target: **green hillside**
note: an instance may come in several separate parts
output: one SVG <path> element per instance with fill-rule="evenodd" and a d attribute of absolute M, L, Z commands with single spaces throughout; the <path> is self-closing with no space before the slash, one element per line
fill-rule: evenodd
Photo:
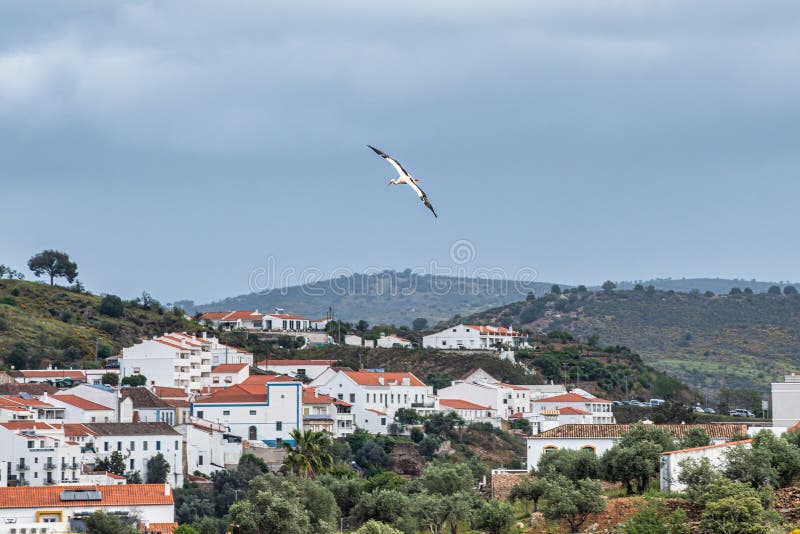
<path fill-rule="evenodd" d="M 765 392 L 770 382 L 780 379 L 786 372 L 800 368 L 800 296 L 796 294 L 741 294 L 720 296 L 698 293 L 681 293 L 640 288 L 636 290 L 616 290 L 609 292 L 585 292 L 571 291 L 538 299 L 519 302 L 480 313 L 469 318 L 470 322 L 509 324 L 534 331 L 567 330 L 585 338 L 594 335 L 598 336 L 601 344 L 626 345 L 639 352 L 645 361 L 699 390 L 713 391 L 724 385 L 730 387 L 754 387 Z"/>
<path fill-rule="evenodd" d="M 36 282 L 2 279 L 0 283 L 0 357 L 6 366 L 37 368 L 53 364 L 63 367 L 85 365 L 94 360 L 96 350 L 101 358 L 117 354 L 122 347 L 133 345 L 139 338 L 162 334 L 168 331 L 193 329 L 192 324 L 183 319 L 183 315 L 167 311 L 156 302 L 146 307 L 136 303 L 124 302 L 121 317 L 113 310 L 105 314 L 100 312 L 102 297 Z"/>

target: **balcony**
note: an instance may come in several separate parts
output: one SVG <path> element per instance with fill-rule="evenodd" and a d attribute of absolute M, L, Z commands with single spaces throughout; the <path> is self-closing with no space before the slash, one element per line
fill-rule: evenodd
<path fill-rule="evenodd" d="M 50 471 L 56 469 L 57 465 L 53 462 L 46 462 L 43 467 L 44 467 L 45 470 Z"/>
<path fill-rule="evenodd" d="M 30 470 L 30 465 L 28 464 L 18 464 L 17 463 L 16 468 L 18 471 L 26 471 Z"/>
<path fill-rule="evenodd" d="M 57 484 L 57 480 L 52 479 L 48 479 L 43 483 L 46 485 L 53 485 Z"/>

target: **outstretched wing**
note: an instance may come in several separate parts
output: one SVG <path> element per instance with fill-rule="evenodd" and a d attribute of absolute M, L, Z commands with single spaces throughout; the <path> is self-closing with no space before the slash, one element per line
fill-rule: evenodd
<path fill-rule="evenodd" d="M 426 193 L 418 186 L 416 182 L 412 180 L 407 183 L 414 191 L 426 207 L 431 210 L 434 216 L 438 218 L 438 216 L 435 210 L 428 199 Z"/>
<path fill-rule="evenodd" d="M 396 169 L 399 174 L 404 175 L 410 177 L 409 173 L 403 168 L 401 164 L 385 153 L 378 149 L 370 145 L 366 145 L 371 149 L 377 154 L 388 162 Z"/>

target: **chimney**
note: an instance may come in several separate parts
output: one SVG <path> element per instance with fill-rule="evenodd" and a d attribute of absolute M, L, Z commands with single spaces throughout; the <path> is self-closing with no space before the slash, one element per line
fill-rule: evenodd
<path fill-rule="evenodd" d="M 380 385 L 384 385 L 385 382 L 384 379 L 383 375 L 380 375 L 378 378 L 378 382 Z"/>
<path fill-rule="evenodd" d="M 169 497 L 171 489 L 169 484 L 165 482 L 164 487 L 164 495 Z"/>
<path fill-rule="evenodd" d="M 314 389 L 314 397 L 317 398 L 318 398 L 318 391 L 315 387 Z"/>
<path fill-rule="evenodd" d="M 406 386 L 410 385 L 410 378 L 406 376 L 402 378 L 402 385 Z"/>

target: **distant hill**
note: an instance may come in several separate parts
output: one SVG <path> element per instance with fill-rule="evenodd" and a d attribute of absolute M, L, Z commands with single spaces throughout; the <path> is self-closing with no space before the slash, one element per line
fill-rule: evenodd
<path fill-rule="evenodd" d="M 190 300 L 172 303 L 192 313 L 199 311 L 226 311 L 238 309 L 258 309 L 263 312 L 281 308 L 288 312 L 315 318 L 325 316 L 330 307 L 336 316 L 347 321 L 365 320 L 372 324 L 410 325 L 416 317 L 426 318 L 430 324 L 448 320 L 455 315 L 465 316 L 523 299 L 530 290 L 539 298 L 549 292 L 553 284 L 549 282 L 533 282 L 517 283 L 507 280 L 453 277 L 415 274 L 408 269 L 404 271 L 386 271 L 376 274 L 359 274 L 266 292 L 245 294 L 206 304 L 196 304 Z M 657 279 L 641 282 L 644 286 L 652 285 L 657 289 L 687 292 L 696 289 L 702 292 L 727 293 L 732 287 L 751 288 L 755 293 L 766 292 L 772 283 L 729 279 Z M 632 289 L 637 282 L 619 282 L 620 289 Z M 561 284 L 560 289 L 568 289 L 569 285 Z"/>
<path fill-rule="evenodd" d="M 800 368 L 800 295 L 744 294 L 733 296 L 706 296 L 700 292 L 689 293 L 655 290 L 616 290 L 609 293 L 571 291 L 563 295 L 514 303 L 482 312 L 465 319 L 452 319 L 452 323 L 464 321 L 479 323 L 513 324 L 517 328 L 529 328 L 534 331 L 566 330 L 583 337 L 598 336 L 601 345 L 625 345 L 639 353 L 646 362 L 698 390 L 712 392 L 724 384 L 730 387 L 753 387 L 765 392 L 771 381 L 779 380 L 787 372 Z"/>
<path fill-rule="evenodd" d="M 239 309 L 258 309 L 265 313 L 277 308 L 312 318 L 323 317 L 331 307 L 336 317 L 348 321 L 366 320 L 371 324 L 410 325 L 415 318 L 424 317 L 432 324 L 451 318 L 455 314 L 465 315 L 525 298 L 529 290 L 540 296 L 550 289 L 551 284 L 539 282 L 517 284 L 513 281 L 421 275 L 406 270 L 402 272 L 387 271 L 377 274 L 359 274 L 261 293 L 252 293 L 229 298 L 207 304 L 197 305 L 187 300 L 173 303 L 193 313 L 199 311 L 223 311 Z"/>
<path fill-rule="evenodd" d="M 196 325 L 154 303 L 149 310 L 135 303 L 125 303 L 122 316 L 113 318 L 98 311 L 102 298 L 94 295 L 75 292 L 66 288 L 34 282 L 2 279 L 0 283 L 0 357 L 7 368 L 13 363 L 35 369 L 52 363 L 61 368 L 91 363 L 97 351 L 101 357 L 117 354 L 122 347 L 132 345 L 142 337 L 156 336 L 169 331 L 194 330 Z"/>

